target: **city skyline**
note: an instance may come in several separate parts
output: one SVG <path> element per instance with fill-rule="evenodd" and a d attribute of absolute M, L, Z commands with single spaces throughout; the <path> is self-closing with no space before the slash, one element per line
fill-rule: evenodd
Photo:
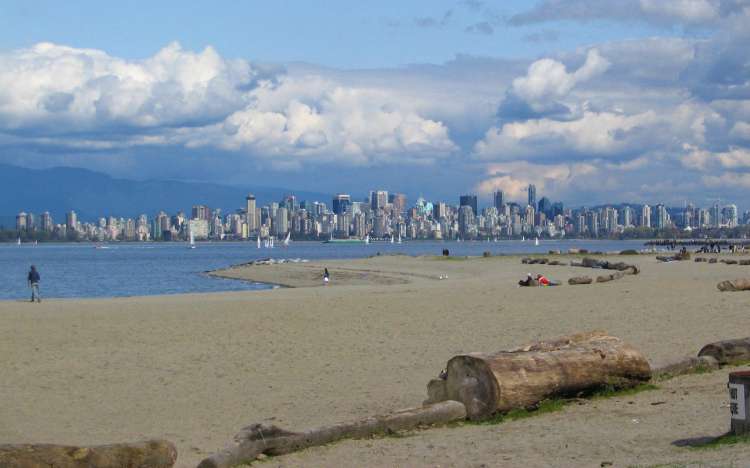
<path fill-rule="evenodd" d="M 259 206 L 253 193 L 246 194 L 243 207 L 226 214 L 222 209 L 199 204 L 192 206 L 189 215 L 181 210 L 171 215 L 162 210 L 150 217 L 145 213 L 135 218 L 101 217 L 95 222 L 83 222 L 73 209 L 66 213 L 64 223 L 55 224 L 50 213 L 46 210 L 38 218 L 34 213 L 22 211 L 17 214 L 15 229 L 18 239 L 41 236 L 43 240 L 137 241 L 224 240 L 257 240 L 274 238 L 317 239 L 404 239 L 414 240 L 423 239 L 446 240 L 534 237 L 562 238 L 637 237 L 657 237 L 666 234 L 670 237 L 724 235 L 729 230 L 750 224 L 750 210 L 741 213 L 736 204 L 715 204 L 704 208 L 691 203 L 682 208 L 669 207 L 661 202 L 655 205 L 619 203 L 588 207 L 566 207 L 562 201 L 553 201 L 531 184 L 526 188 L 526 203 L 509 200 L 501 190 L 494 192 L 489 205 L 479 205 L 477 194 L 461 194 L 456 204 L 419 197 L 412 205 L 405 194 L 383 190 L 370 190 L 368 196 L 358 199 L 347 193 L 339 193 L 332 196 L 329 203 L 317 200 L 300 200 L 291 192 L 278 201 Z M 12 240 L 5 231 L 5 240 Z"/>
<path fill-rule="evenodd" d="M 136 180 L 158 178 L 249 185 L 258 180 L 303 190 L 356 192 L 362 186 L 406 187 L 412 197 L 419 191 L 446 200 L 458 191 L 487 197 L 498 188 L 518 199 L 530 182 L 550 197 L 578 204 L 626 200 L 635 204 L 659 200 L 674 207 L 688 199 L 705 206 L 717 198 L 750 203 L 750 128 L 747 57 L 750 4 L 744 0 L 700 0 L 689 8 L 679 0 L 596 2 L 580 0 L 489 2 L 471 0 L 401 3 L 385 2 L 352 11 L 341 1 L 317 8 L 297 0 L 284 6 L 219 4 L 201 7 L 198 16 L 172 2 L 136 2 L 128 9 L 87 1 L 64 7 L 42 0 L 34 9 L 19 1 L 5 2 L 0 11 L 9 20 L 0 41 L 0 162 L 35 168 L 62 166 L 82 167 Z M 139 24 L 139 35 L 126 34 L 131 24 Z"/>

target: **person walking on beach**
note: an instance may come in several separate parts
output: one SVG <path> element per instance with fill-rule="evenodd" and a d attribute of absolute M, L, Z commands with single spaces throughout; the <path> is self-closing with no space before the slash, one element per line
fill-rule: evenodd
<path fill-rule="evenodd" d="M 324 280 L 324 285 L 328 285 L 330 279 L 330 275 L 328 270 L 326 267 L 324 270 L 323 282 Z"/>
<path fill-rule="evenodd" d="M 41 298 L 39 290 L 40 275 L 35 266 L 31 265 L 27 278 L 29 287 L 31 288 L 31 302 L 33 303 L 35 299 L 40 303 L 41 302 Z"/>

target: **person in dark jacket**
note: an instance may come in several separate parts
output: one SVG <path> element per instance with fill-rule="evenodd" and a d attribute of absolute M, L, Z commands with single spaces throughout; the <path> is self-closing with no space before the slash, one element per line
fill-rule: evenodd
<path fill-rule="evenodd" d="M 31 302 L 34 302 L 35 298 L 38 302 L 41 302 L 41 298 L 39 290 L 40 275 L 35 266 L 32 265 L 28 274 L 27 280 L 30 288 L 31 288 Z"/>

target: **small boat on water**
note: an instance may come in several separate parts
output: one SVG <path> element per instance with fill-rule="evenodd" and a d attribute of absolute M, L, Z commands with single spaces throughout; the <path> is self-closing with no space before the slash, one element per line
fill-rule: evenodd
<path fill-rule="evenodd" d="M 537 236 L 535 239 L 535 246 L 538 246 L 539 244 L 539 239 Z"/>
<path fill-rule="evenodd" d="M 189 240 L 189 247 L 190 249 L 194 249 L 196 248 L 194 239 L 194 235 L 192 231 L 190 231 Z"/>
<path fill-rule="evenodd" d="M 21 239 L 19 236 L 17 239 L 17 245 L 19 245 L 20 247 L 21 243 Z"/>
<path fill-rule="evenodd" d="M 287 235 L 282 244 L 284 247 L 288 247 L 290 243 L 290 232 L 288 232 Z"/>

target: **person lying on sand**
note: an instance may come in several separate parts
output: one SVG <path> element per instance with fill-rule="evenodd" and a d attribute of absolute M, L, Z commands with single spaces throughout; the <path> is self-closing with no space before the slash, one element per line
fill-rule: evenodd
<path fill-rule="evenodd" d="M 535 281 L 531 273 L 528 273 L 526 278 L 525 279 L 518 282 L 519 286 L 525 286 L 523 287 L 533 286 L 537 286 L 538 284 L 536 280 Z"/>

